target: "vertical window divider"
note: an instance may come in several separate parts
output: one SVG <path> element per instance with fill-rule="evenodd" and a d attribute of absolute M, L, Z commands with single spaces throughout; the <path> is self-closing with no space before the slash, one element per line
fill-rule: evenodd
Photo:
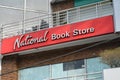
<path fill-rule="evenodd" d="M 85 80 L 87 80 L 87 59 L 84 59 L 85 63 Z"/>
<path fill-rule="evenodd" d="M 50 80 L 52 80 L 52 65 L 50 63 Z"/>

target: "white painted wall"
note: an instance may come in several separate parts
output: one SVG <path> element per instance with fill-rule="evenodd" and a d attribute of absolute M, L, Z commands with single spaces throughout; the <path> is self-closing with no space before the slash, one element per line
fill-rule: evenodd
<path fill-rule="evenodd" d="M 115 28 L 115 32 L 120 32 L 120 0 L 113 0 L 113 4 L 114 12 L 114 20 Z"/>
<path fill-rule="evenodd" d="M 120 68 L 114 68 L 110 69 L 105 69 L 104 72 L 104 80 L 120 80 Z"/>

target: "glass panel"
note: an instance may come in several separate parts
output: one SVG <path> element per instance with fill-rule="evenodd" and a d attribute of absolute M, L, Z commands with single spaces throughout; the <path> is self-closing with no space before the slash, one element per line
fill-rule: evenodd
<path fill-rule="evenodd" d="M 74 80 L 84 80 L 85 79 L 85 75 L 84 75 L 86 72 L 85 68 L 85 64 L 84 59 L 82 60 L 71 61 L 72 64 L 70 65 L 68 65 L 68 69 L 70 66 L 70 69 L 72 65 L 73 69 L 72 70 L 68 70 L 67 72 L 69 77 L 70 76 L 74 76 L 73 79 Z M 69 63 L 69 62 L 68 61 L 68 63 Z"/>
<path fill-rule="evenodd" d="M 98 56 L 97 58 L 93 58 L 87 59 L 87 71 L 88 73 L 92 72 L 96 72 L 101 71 L 106 68 L 109 68 L 109 66 L 103 63 L 102 62 L 100 58 Z"/>
<path fill-rule="evenodd" d="M 63 63 L 63 70 L 65 71 L 78 69 L 84 68 L 84 60 L 78 60 L 74 61 L 68 62 Z"/>
<path fill-rule="evenodd" d="M 24 0 L 0 0 L 0 5 L 8 6 L 12 7 L 23 8 L 24 4 Z"/>
<path fill-rule="evenodd" d="M 86 71 L 84 67 L 84 60 L 78 60 L 74 61 L 68 62 L 57 64 L 52 65 L 52 79 L 56 79 L 57 78 L 59 80 L 63 79 L 62 80 L 64 79 L 65 80 L 79 80 L 77 79 L 82 80 L 84 80 L 85 76 L 82 74 L 85 74 L 85 70 Z M 80 75 L 80 77 L 75 77 L 77 74 L 77 76 Z"/>
<path fill-rule="evenodd" d="M 103 69 L 108 68 L 109 68 L 109 66 L 105 64 L 102 63 L 100 58 L 98 57 L 96 58 L 91 58 L 86 60 L 86 69 L 85 67 L 85 63 L 83 61 L 85 60 L 79 60 L 68 62 L 56 64 L 51 65 L 51 68 L 50 66 L 46 66 L 38 67 L 30 68 L 22 70 L 19 71 L 19 74 L 20 80 L 39 80 L 37 79 L 42 80 L 49 80 L 51 78 L 54 80 L 85 80 L 87 77 L 87 80 L 103 80 L 102 75 L 102 73 L 98 73 L 103 71 Z M 86 71 L 88 75 L 87 76 L 85 75 L 86 73 Z M 63 67 L 68 67 L 68 70 L 67 68 L 63 69 L 65 68 Z M 71 68 L 72 65 L 72 70 Z M 70 65 L 70 69 L 69 67 Z M 69 66 L 66 66 L 67 65 Z"/>
<path fill-rule="evenodd" d="M 85 68 L 81 68 L 83 69 L 79 69 L 71 70 L 67 71 L 68 76 L 72 76 L 85 74 Z"/>
<path fill-rule="evenodd" d="M 72 80 L 85 80 L 85 76 L 78 76 L 80 77 L 76 77 Z"/>
<path fill-rule="evenodd" d="M 52 76 L 53 80 L 55 78 L 60 78 L 67 77 L 67 71 L 63 71 L 63 63 L 59 63 L 61 64 L 56 64 L 52 65 Z"/>
<path fill-rule="evenodd" d="M 102 80 L 102 73 L 98 73 L 101 72 L 104 70 L 102 69 L 109 68 L 109 66 L 105 64 L 102 63 L 100 58 L 98 56 L 97 58 L 93 58 L 87 59 L 87 67 L 88 79 L 97 78 L 99 79 L 100 77 L 100 80 Z"/>
<path fill-rule="evenodd" d="M 43 66 L 41 67 L 37 67 L 25 69 L 19 71 L 19 80 L 49 80 L 50 76 L 50 67 L 48 66 Z M 29 77 L 28 78 L 28 76 L 29 76 Z"/>
<path fill-rule="evenodd" d="M 80 68 L 82 69 L 76 69 L 67 71 L 68 78 L 70 76 L 74 76 L 73 79 L 74 80 L 84 80 L 85 78 L 85 74 L 84 76 L 85 72 L 85 68 Z M 77 77 L 76 78 L 76 76 L 77 76 Z"/>

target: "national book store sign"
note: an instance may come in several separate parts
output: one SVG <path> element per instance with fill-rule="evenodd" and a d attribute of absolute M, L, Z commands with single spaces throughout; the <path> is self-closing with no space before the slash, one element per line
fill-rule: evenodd
<path fill-rule="evenodd" d="M 22 51 L 31 49 L 43 47 L 52 45 L 57 44 L 73 41 L 82 39 L 105 34 L 113 33 L 114 31 L 113 21 L 113 17 L 111 16 L 106 16 L 104 17 L 98 18 L 90 20 L 82 21 L 83 22 L 78 22 L 70 24 L 68 24 L 52 28 L 50 28 L 38 31 L 25 34 L 12 37 L 3 39 L 2 42 L 2 46 L 1 53 L 4 54 L 10 54 L 10 53 Z"/>

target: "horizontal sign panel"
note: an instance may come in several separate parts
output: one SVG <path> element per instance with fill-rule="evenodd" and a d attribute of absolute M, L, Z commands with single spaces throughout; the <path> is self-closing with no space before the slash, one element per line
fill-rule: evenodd
<path fill-rule="evenodd" d="M 51 45 L 63 43 L 72 41 L 79 40 L 85 38 L 94 37 L 92 36 L 97 36 L 105 34 L 112 33 L 114 32 L 113 25 L 113 20 L 112 16 L 107 16 L 103 17 L 90 20 L 79 22 L 74 23 L 72 24 L 68 24 L 52 28 L 42 30 L 38 31 L 25 34 L 17 36 L 15 36 L 10 38 L 6 38 L 2 40 L 2 49 L 1 53 L 4 54 L 10 54 L 10 53 L 22 51 L 31 49 L 43 47 Z"/>

